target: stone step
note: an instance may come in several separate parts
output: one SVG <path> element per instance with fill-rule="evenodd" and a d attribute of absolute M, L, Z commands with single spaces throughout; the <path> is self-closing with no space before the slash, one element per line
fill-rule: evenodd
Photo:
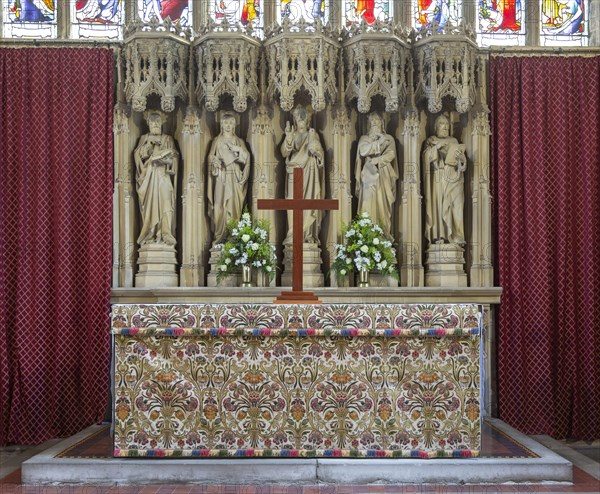
<path fill-rule="evenodd" d="M 94 485 L 193 484 L 266 485 L 303 485 L 328 484 L 349 485 L 390 484 L 499 484 L 507 482 L 524 483 L 572 483 L 572 463 L 497 419 L 486 419 L 487 423 L 529 452 L 528 458 L 508 458 L 490 453 L 478 458 L 450 459 L 354 459 L 347 458 L 291 459 L 272 458 L 224 459 L 93 458 L 58 458 L 61 453 L 97 433 L 100 426 L 93 426 L 37 455 L 22 464 L 22 482 L 26 485 L 52 485 L 61 484 Z"/>

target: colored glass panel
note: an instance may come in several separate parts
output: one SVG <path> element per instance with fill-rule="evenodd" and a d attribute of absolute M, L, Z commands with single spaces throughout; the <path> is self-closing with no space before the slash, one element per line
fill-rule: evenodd
<path fill-rule="evenodd" d="M 479 43 L 484 46 L 495 45 L 525 45 L 525 0 L 479 0 L 478 17 L 478 35 Z"/>
<path fill-rule="evenodd" d="M 217 22 L 221 22 L 226 19 L 229 24 L 239 23 L 245 26 L 251 24 L 255 30 L 261 30 L 263 27 L 263 10 L 261 6 L 260 0 L 213 0 L 211 4 L 211 17 Z"/>
<path fill-rule="evenodd" d="M 116 39 L 120 38 L 122 33 L 123 13 L 122 0 L 77 0 L 72 3 L 71 16 L 72 21 L 71 32 L 71 38 L 82 39 L 101 38 Z"/>
<path fill-rule="evenodd" d="M 583 0 L 541 0 L 541 45 L 587 45 L 589 36 L 588 25 L 588 12 L 589 6 L 587 1 Z"/>
<path fill-rule="evenodd" d="M 138 0 L 139 15 L 144 22 L 149 22 L 154 16 L 161 21 L 168 17 L 174 22 L 178 22 L 183 27 L 191 26 L 191 19 L 189 5 L 188 7 L 189 0 Z"/>
<path fill-rule="evenodd" d="M 310 23 L 314 22 L 318 17 L 324 22 L 326 22 L 329 16 L 329 4 L 327 0 L 282 0 L 279 4 L 279 18 L 282 20 L 287 17 L 293 24 L 299 21 L 303 18 Z"/>
<path fill-rule="evenodd" d="M 525 0 L 479 0 L 477 31 L 478 43 L 483 46 L 499 45 L 512 46 L 521 46 L 525 44 Z"/>
<path fill-rule="evenodd" d="M 390 0 L 344 0 L 343 6 L 345 17 L 345 25 L 349 26 L 353 24 L 362 22 L 363 18 L 368 24 L 373 24 L 375 20 L 386 21 L 392 17 L 390 11 Z"/>
<path fill-rule="evenodd" d="M 415 0 L 413 4 L 414 8 L 414 13 L 413 17 L 415 26 L 417 29 L 430 26 L 433 23 L 443 26 L 449 24 L 454 26 L 459 25 L 462 19 L 462 0 Z"/>
<path fill-rule="evenodd" d="M 57 33 L 56 14 L 56 0 L 4 0 L 3 5 L 3 36 L 10 38 L 49 38 L 56 37 Z"/>

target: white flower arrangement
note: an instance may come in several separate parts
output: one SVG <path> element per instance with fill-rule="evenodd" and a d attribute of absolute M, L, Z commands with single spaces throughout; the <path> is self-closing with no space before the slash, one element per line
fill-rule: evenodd
<path fill-rule="evenodd" d="M 275 246 L 269 244 L 268 239 L 269 222 L 265 220 L 253 221 L 249 212 L 245 210 L 239 221 L 231 220 L 226 227 L 229 233 L 226 243 L 215 246 L 223 250 L 217 265 L 217 282 L 237 271 L 243 266 L 249 266 L 259 269 L 272 278 L 275 273 L 276 265 Z"/>
<path fill-rule="evenodd" d="M 398 276 L 396 265 L 396 253 L 391 241 L 386 238 L 380 226 L 374 223 L 367 212 L 361 212 L 351 223 L 344 228 L 343 233 L 345 244 L 335 244 L 335 258 L 332 268 L 340 277 L 346 276 L 353 271 L 360 271 L 364 269 L 371 271 L 377 271 L 385 275 Z"/>

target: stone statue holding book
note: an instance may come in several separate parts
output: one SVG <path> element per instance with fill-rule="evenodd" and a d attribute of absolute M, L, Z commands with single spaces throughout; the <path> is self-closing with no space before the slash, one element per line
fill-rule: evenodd
<path fill-rule="evenodd" d="M 176 244 L 175 233 L 175 188 L 179 154 L 175 147 L 175 142 L 172 136 L 162 133 L 162 126 L 164 115 L 158 111 L 150 111 L 147 115 L 149 132 L 141 137 L 134 153 L 136 172 L 137 191 L 141 216 L 141 227 L 138 239 L 138 244 L 158 243 L 172 246 Z"/>

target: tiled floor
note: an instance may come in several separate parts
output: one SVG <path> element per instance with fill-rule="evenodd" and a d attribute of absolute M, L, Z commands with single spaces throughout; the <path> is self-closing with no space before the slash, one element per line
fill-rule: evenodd
<path fill-rule="evenodd" d="M 442 494 L 547 493 L 564 493 L 571 492 L 600 494 L 600 481 L 592 475 L 577 467 L 577 458 L 585 458 L 564 444 L 554 441 L 555 448 L 550 444 L 546 445 L 566 457 L 574 463 L 574 484 L 522 484 L 476 485 L 407 484 L 401 485 L 301 485 L 279 486 L 249 485 L 180 485 L 106 486 L 24 486 L 21 482 L 20 463 L 50 446 L 57 444 L 55 440 L 33 448 L 26 448 L 15 446 L 0 449 L 0 494 L 189 494 L 348 494 L 389 493 L 408 494 L 431 493 Z M 498 431 L 491 429 L 483 434 L 482 456 L 509 458 L 531 458 L 531 453 Z M 110 457 L 111 443 L 107 430 L 103 430 L 90 441 L 85 441 L 61 453 L 63 457 L 90 458 Z M 589 462 L 583 467 L 590 471 Z"/>
<path fill-rule="evenodd" d="M 433 485 L 429 484 L 415 485 L 361 485 L 345 486 L 340 485 L 294 486 L 186 485 L 105 486 L 56 486 L 48 487 L 24 486 L 20 484 L 20 470 L 0 480 L 0 493 L 5 494 L 193 494 L 356 494 L 383 493 L 412 494 L 424 493 L 447 494 L 454 493 L 458 494 L 533 493 L 580 493 L 598 494 L 600 490 L 599 481 L 575 467 L 574 472 L 574 483 L 570 485 L 543 485 L 521 484 L 483 485 Z"/>

